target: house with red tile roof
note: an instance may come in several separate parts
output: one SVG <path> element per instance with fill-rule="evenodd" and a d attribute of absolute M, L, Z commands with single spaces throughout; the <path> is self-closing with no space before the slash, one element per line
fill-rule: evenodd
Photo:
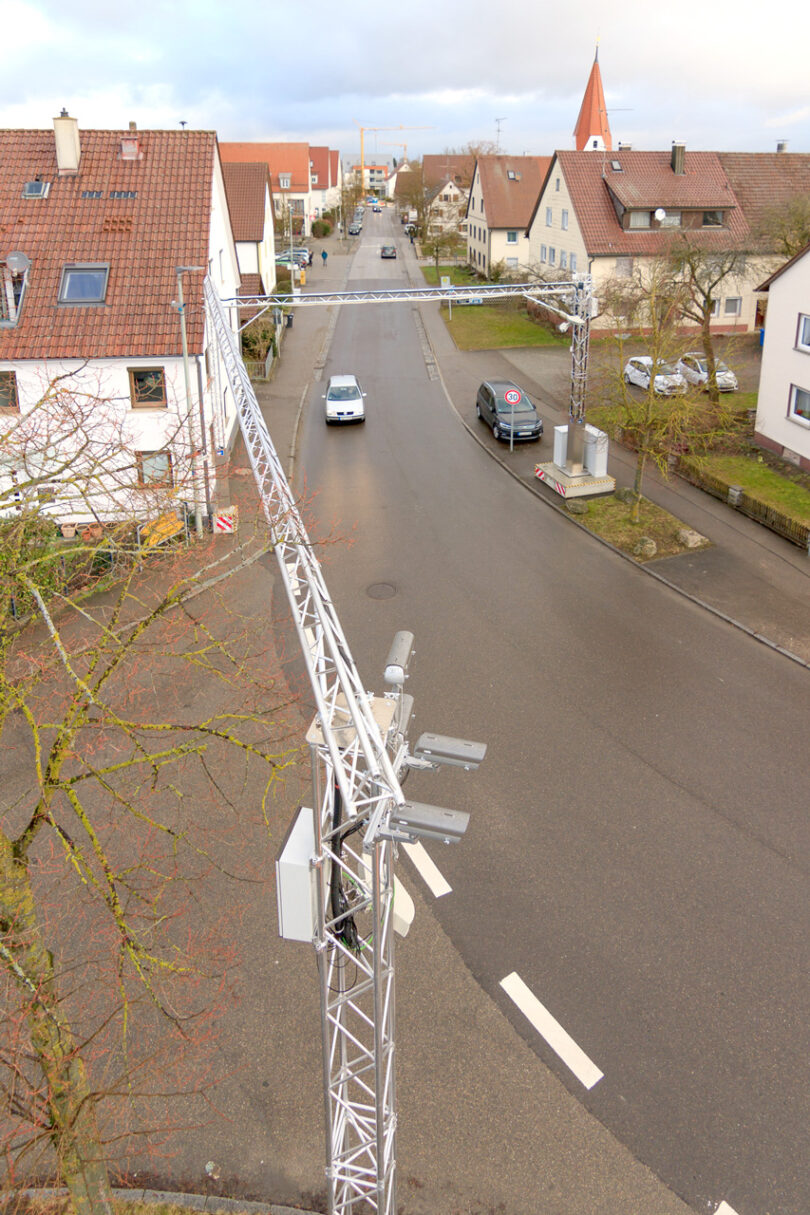
<path fill-rule="evenodd" d="M 342 168 L 339 152 L 326 146 L 310 146 L 311 203 L 313 218 L 320 218 L 323 214 L 339 205 L 343 183 Z"/>
<path fill-rule="evenodd" d="M 463 225 L 475 167 L 475 157 L 470 154 L 425 154 L 422 159 L 423 179 L 426 196 L 428 231 L 433 232 L 449 231 L 458 232 Z"/>
<path fill-rule="evenodd" d="M 527 227 L 530 272 L 549 281 L 576 273 L 591 273 L 597 300 L 602 284 L 631 276 L 685 241 L 719 255 L 737 249 L 741 254 L 738 272 L 723 282 L 713 325 L 718 331 L 751 331 L 758 322 L 756 286 L 779 261 L 759 234 L 759 222 L 765 198 L 787 197 L 801 189 L 810 191 L 810 156 L 693 152 L 677 141 L 670 151 L 638 151 L 622 147 L 615 151 L 556 151 Z M 615 328 L 616 319 L 604 313 L 593 321 L 596 328 Z"/>
<path fill-rule="evenodd" d="M 467 257 L 470 265 L 485 277 L 489 277 L 493 266 L 503 263 L 510 274 L 516 276 L 524 272 L 529 260 L 529 244 L 527 231 L 531 215 L 552 157 L 544 156 L 482 155 L 476 159 L 466 212 Z"/>
<path fill-rule="evenodd" d="M 246 163 L 224 163 L 222 169 L 241 278 L 242 294 L 271 294 L 276 284 L 274 217 L 270 176 L 266 165 L 260 162 Z"/>
<path fill-rule="evenodd" d="M 206 272 L 223 298 L 237 294 L 239 274 L 215 133 L 202 131 L 107 130 L 80 130 L 77 120 L 63 111 L 51 130 L 0 130 L 0 426 L 8 448 L 36 415 L 44 398 L 91 405 L 97 441 L 120 449 L 103 471 L 115 480 L 115 489 L 105 483 L 104 516 L 149 517 L 152 489 L 170 489 L 175 501 L 190 501 L 193 467 L 198 505 L 204 496 L 206 509 L 216 502 L 218 453 L 224 458 L 235 436 L 238 415 L 208 343 L 203 306 L 203 280 Z M 190 373 L 189 396 L 185 384 L 178 279 L 182 282 Z"/>
<path fill-rule="evenodd" d="M 755 426 L 755 442 L 810 473 L 810 246 L 806 246 L 761 284 L 758 290 L 767 293 L 768 303 Z"/>
<path fill-rule="evenodd" d="M 313 211 L 311 188 L 310 146 L 303 142 L 222 142 L 219 146 L 222 163 L 237 163 L 260 162 L 266 165 L 270 174 L 277 230 L 282 235 L 289 232 L 289 219 L 291 215 L 294 237 L 310 236 Z"/>

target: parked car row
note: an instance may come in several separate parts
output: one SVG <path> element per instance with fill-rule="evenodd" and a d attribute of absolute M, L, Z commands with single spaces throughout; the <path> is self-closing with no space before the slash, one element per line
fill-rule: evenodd
<path fill-rule="evenodd" d="M 691 351 L 684 354 L 676 361 L 658 361 L 653 369 L 653 358 L 643 355 L 635 356 L 627 360 L 623 372 L 625 382 L 649 391 L 651 377 L 653 380 L 653 393 L 663 396 L 681 395 L 688 391 L 689 384 L 701 387 L 708 392 L 709 382 L 708 361 L 703 353 Z M 714 363 L 718 391 L 738 391 L 738 382 L 736 376 L 723 361 L 718 360 Z"/>

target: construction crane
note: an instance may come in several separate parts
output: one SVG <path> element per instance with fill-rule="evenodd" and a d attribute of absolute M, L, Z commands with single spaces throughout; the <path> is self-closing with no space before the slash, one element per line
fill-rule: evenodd
<path fill-rule="evenodd" d="M 433 129 L 431 125 L 411 127 L 401 124 L 397 126 L 389 127 L 365 127 L 355 121 L 355 125 L 357 125 L 360 131 L 360 178 L 361 190 L 365 190 L 365 178 L 364 139 L 366 131 L 394 131 L 428 129 Z"/>
<path fill-rule="evenodd" d="M 394 142 L 394 143 L 383 144 L 384 147 L 388 147 L 395 146 L 403 149 L 403 153 L 402 162 L 407 163 L 407 143 L 398 143 Z"/>

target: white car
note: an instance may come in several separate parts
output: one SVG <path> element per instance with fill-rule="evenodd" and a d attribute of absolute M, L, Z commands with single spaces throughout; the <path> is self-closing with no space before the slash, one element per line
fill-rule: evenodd
<path fill-rule="evenodd" d="M 708 362 L 704 353 L 692 351 L 681 356 L 676 366 L 678 371 L 689 383 L 703 387 L 708 391 Z M 733 371 L 722 361 L 716 359 L 715 366 L 716 381 L 718 390 L 722 392 L 730 392 L 737 391 L 739 386 L 737 378 Z"/>
<path fill-rule="evenodd" d="M 658 395 L 680 395 L 687 391 L 687 381 L 674 364 L 661 361 L 656 364 L 654 378 L 653 391 Z M 649 390 L 652 366 L 652 358 L 648 356 L 635 356 L 627 361 L 623 374 L 626 383 L 633 384 L 645 390 Z"/>
<path fill-rule="evenodd" d="M 365 409 L 364 400 L 366 395 L 355 376 L 351 374 L 338 374 L 330 377 L 326 393 L 322 395 L 325 402 L 325 419 L 327 424 L 342 422 L 363 422 L 365 418 Z"/>

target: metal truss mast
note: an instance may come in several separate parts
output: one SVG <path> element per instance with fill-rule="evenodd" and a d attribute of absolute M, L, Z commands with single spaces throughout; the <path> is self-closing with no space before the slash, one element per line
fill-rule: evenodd
<path fill-rule="evenodd" d="M 203 290 L 209 333 L 224 367 L 315 700 L 316 718 L 307 735 L 313 767 L 314 864 L 317 891 L 314 941 L 320 973 L 329 1215 L 371 1210 L 382 1215 L 396 1215 L 396 1142 L 394 1000 L 394 849 L 397 841 L 423 836 L 451 841 L 463 835 L 467 815 L 405 801 L 399 780 L 408 767 L 434 768 L 443 762 L 470 770 L 483 758 L 484 745 L 424 734 L 411 752 L 406 734 L 413 700 L 403 690 L 413 637 L 398 633 L 385 673 L 388 691 L 377 698 L 364 688 L 313 549 L 258 404 L 226 309 L 313 306 L 331 304 L 481 299 L 520 295 L 536 299 L 574 328 L 574 367 L 587 367 L 587 320 L 590 308 L 590 280 L 552 284 L 506 284 L 489 287 L 281 295 L 220 300 L 207 276 Z"/>

